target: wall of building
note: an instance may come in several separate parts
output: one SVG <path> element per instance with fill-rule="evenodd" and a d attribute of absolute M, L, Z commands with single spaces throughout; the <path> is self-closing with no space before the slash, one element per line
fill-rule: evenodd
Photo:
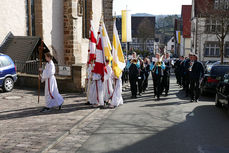
<path fill-rule="evenodd" d="M 187 57 L 188 57 L 188 55 L 192 52 L 191 45 L 191 38 L 184 38 L 184 56 Z"/>
<path fill-rule="evenodd" d="M 42 1 L 42 5 L 43 27 L 43 37 L 44 41 L 49 49 L 54 55 L 56 59 L 57 59 L 59 64 L 64 64 L 64 29 L 63 5 L 63 1 L 49 0 L 44 0 Z"/>
<path fill-rule="evenodd" d="M 205 46 L 204 46 L 207 41 L 217 42 L 218 40 L 215 34 L 206 34 L 205 31 L 205 18 L 197 18 L 192 21 L 192 31 L 195 31 L 192 33 L 192 37 L 191 42 L 193 42 L 192 50 L 195 51 L 196 49 L 199 59 L 199 60 L 203 61 L 214 60 L 220 60 L 220 57 L 205 57 L 204 54 Z M 228 35 L 225 39 L 225 41 L 229 41 L 229 37 Z M 225 58 L 223 59 L 227 62 L 229 62 L 229 58 Z M 197 31 L 197 35 L 196 33 Z"/>
<path fill-rule="evenodd" d="M 167 44 L 167 50 L 170 51 L 175 48 L 175 43 L 174 37 L 172 37 Z M 172 41 L 173 39 L 174 41 Z M 172 47 L 173 45 L 173 49 Z"/>
<path fill-rule="evenodd" d="M 0 45 L 6 36 L 10 31 L 15 35 L 25 36 L 27 34 L 26 29 L 26 10 L 25 1 L 23 0 L 1 0 L 0 9 L 1 10 L 0 17 Z"/>
<path fill-rule="evenodd" d="M 82 38 L 82 18 L 79 18 L 78 22 L 77 20 L 78 25 L 77 30 L 78 31 L 76 35 L 78 44 L 81 45 L 81 54 L 80 63 L 86 64 L 87 62 L 88 46 L 89 40 L 87 39 Z M 92 0 L 92 8 L 93 12 L 92 17 L 92 23 L 94 27 L 94 31 L 97 39 L 97 33 L 99 29 L 100 20 L 102 15 L 103 7 L 102 9 L 102 4 L 103 0 Z M 76 57 L 76 54 L 75 55 Z"/>

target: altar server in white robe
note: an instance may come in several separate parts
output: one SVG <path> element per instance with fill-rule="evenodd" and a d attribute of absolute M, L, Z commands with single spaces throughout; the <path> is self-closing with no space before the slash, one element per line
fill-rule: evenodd
<path fill-rule="evenodd" d="M 53 107 L 59 107 L 59 111 L 60 110 L 62 105 L 64 101 L 63 97 L 59 94 L 59 93 L 55 76 L 54 77 L 55 71 L 55 66 L 52 60 L 53 58 L 53 57 L 49 52 L 45 54 L 45 58 L 47 62 L 47 63 L 44 70 L 43 71 L 42 75 L 38 78 L 40 78 L 42 82 L 45 82 L 45 95 L 46 107 L 41 111 L 43 112 L 48 110 Z"/>
<path fill-rule="evenodd" d="M 122 91 L 122 81 L 121 77 L 122 79 L 122 74 L 118 77 L 120 78 L 118 78 L 114 76 L 114 90 L 111 103 L 110 108 L 118 107 L 118 106 L 123 104 Z"/>
<path fill-rule="evenodd" d="M 91 84 L 92 78 L 92 69 L 93 65 L 92 64 L 88 64 L 87 73 L 87 84 L 86 88 L 87 94 L 87 103 L 86 101 L 85 105 L 91 105 L 90 98 L 90 87 L 93 85 Z"/>
<path fill-rule="evenodd" d="M 92 107 L 104 106 L 104 101 L 103 86 L 102 78 L 100 74 L 94 73 L 92 71 L 92 82 L 90 88 L 90 103 L 94 106 Z"/>
<path fill-rule="evenodd" d="M 110 60 L 106 59 L 106 70 L 104 74 L 104 101 L 107 105 L 108 104 L 110 99 L 112 98 L 113 92 L 113 86 L 112 82 L 114 81 L 112 81 L 113 71 L 112 69 L 109 65 L 109 61 Z"/>

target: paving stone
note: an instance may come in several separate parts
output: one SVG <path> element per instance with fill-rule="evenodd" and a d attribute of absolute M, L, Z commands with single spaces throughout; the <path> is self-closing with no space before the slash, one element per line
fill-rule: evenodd
<path fill-rule="evenodd" d="M 10 152 L 14 153 L 27 152 L 40 152 L 49 145 L 51 144 L 62 135 L 71 128 L 84 117 L 91 113 L 94 109 L 89 106 L 84 105 L 86 99 L 84 95 L 80 94 L 72 94 L 70 93 L 62 94 L 65 100 L 62 110 L 54 109 L 48 112 L 44 113 L 40 113 L 40 111 L 45 105 L 45 101 L 43 94 L 40 98 L 40 104 L 37 103 L 37 91 L 29 89 L 16 89 L 11 92 L 7 93 L 0 92 L 0 99 L 1 103 L 0 112 L 0 152 Z M 18 100 L 7 100 L 3 97 L 7 97 L 10 96 L 21 96 L 22 98 Z"/>

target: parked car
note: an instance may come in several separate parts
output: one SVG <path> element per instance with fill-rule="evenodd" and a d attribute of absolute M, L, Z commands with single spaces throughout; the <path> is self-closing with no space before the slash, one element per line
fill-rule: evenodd
<path fill-rule="evenodd" d="M 227 106 L 228 109 L 229 107 L 228 108 L 229 104 L 228 106 L 229 102 L 229 74 L 225 74 L 224 78 L 223 79 L 218 85 L 216 89 L 217 93 L 216 91 L 215 105 L 218 107 L 225 106 Z"/>
<path fill-rule="evenodd" d="M 0 88 L 4 89 L 3 90 L 3 91 L 8 92 L 12 91 L 14 87 L 14 84 L 16 81 L 17 80 L 16 67 L 14 63 L 10 57 L 6 55 L 0 53 Z"/>
<path fill-rule="evenodd" d="M 214 65 L 220 64 L 220 61 L 208 61 L 205 63 L 205 67 L 206 73 L 210 73 L 211 69 Z"/>
<path fill-rule="evenodd" d="M 229 73 L 229 65 L 223 64 L 224 65 L 219 64 L 217 65 L 213 65 L 212 69 L 211 69 L 210 73 L 205 74 L 203 80 L 202 80 L 200 88 L 201 92 L 202 95 L 208 93 L 214 93 L 215 95 L 216 91 L 216 88 L 218 84 L 223 78 L 226 73 Z"/>

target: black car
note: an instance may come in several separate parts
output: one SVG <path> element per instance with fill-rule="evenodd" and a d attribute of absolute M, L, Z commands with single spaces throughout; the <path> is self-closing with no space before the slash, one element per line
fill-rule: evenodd
<path fill-rule="evenodd" d="M 218 107 L 220 107 L 224 105 L 225 107 L 226 105 L 228 109 L 229 104 L 228 106 L 229 102 L 228 104 L 229 100 L 229 74 L 225 74 L 225 75 L 222 81 L 221 80 L 216 89 L 216 92 L 217 90 L 215 101 L 215 105 Z"/>
<path fill-rule="evenodd" d="M 209 74 L 205 74 L 203 80 L 202 79 L 200 90 L 201 88 L 201 93 L 202 95 L 208 93 L 214 93 L 215 95 L 216 91 L 216 88 L 218 84 L 223 78 L 226 73 L 229 73 L 229 65 L 224 65 L 226 64 L 222 65 L 220 64 L 218 65 L 214 65 L 211 70 Z"/>

